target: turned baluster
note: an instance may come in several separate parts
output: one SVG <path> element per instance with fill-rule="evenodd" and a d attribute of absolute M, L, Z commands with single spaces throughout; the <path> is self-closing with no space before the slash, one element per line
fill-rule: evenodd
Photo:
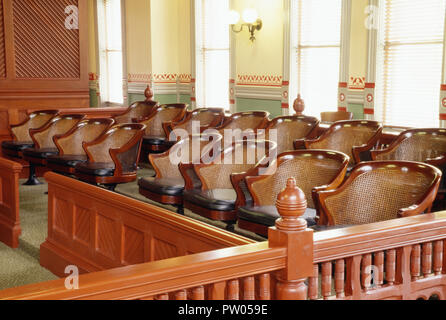
<path fill-rule="evenodd" d="M 187 294 L 186 290 L 181 290 L 175 293 L 175 300 L 187 300 Z"/>
<path fill-rule="evenodd" d="M 434 253 L 433 266 L 435 275 L 441 275 L 442 271 L 443 259 L 443 241 L 437 241 L 435 242 L 434 243 Z"/>
<path fill-rule="evenodd" d="M 243 284 L 243 299 L 246 300 L 255 300 L 255 281 L 254 277 L 248 277 L 244 279 Z"/>
<path fill-rule="evenodd" d="M 259 276 L 259 299 L 262 300 L 271 300 L 271 287 L 270 274 L 263 274 Z"/>
<path fill-rule="evenodd" d="M 161 295 L 157 295 L 155 299 L 156 300 L 169 300 L 169 295 L 167 294 L 159 294 Z"/>
<path fill-rule="evenodd" d="M 319 297 L 319 267 L 316 263 L 313 268 L 313 275 L 309 278 L 308 283 L 308 298 L 311 300 L 317 300 Z"/>
<path fill-rule="evenodd" d="M 419 245 L 414 245 L 412 248 L 411 257 L 411 261 L 410 266 L 412 282 L 418 279 L 420 275 L 420 270 L 421 246 Z"/>
<path fill-rule="evenodd" d="M 205 291 L 203 286 L 200 286 L 193 289 L 192 290 L 192 300 L 204 300 L 205 298 Z"/>
<path fill-rule="evenodd" d="M 322 264 L 321 269 L 321 283 L 322 297 L 326 300 L 331 296 L 332 282 L 332 264 L 331 262 L 327 262 Z"/>
<path fill-rule="evenodd" d="M 237 280 L 230 280 L 229 282 L 228 280 L 227 291 L 227 299 L 230 300 L 239 300 L 239 281 Z"/>
<path fill-rule="evenodd" d="M 362 287 L 366 290 L 368 290 L 371 288 L 372 274 L 372 258 L 371 254 L 366 254 L 362 256 L 361 276 L 361 283 Z"/>
<path fill-rule="evenodd" d="M 384 252 L 380 251 L 382 252 L 379 252 L 375 253 L 374 258 L 374 264 L 376 267 L 376 271 L 379 273 L 376 275 L 375 282 L 377 289 L 383 285 L 384 273 Z"/>
<path fill-rule="evenodd" d="M 386 281 L 388 285 L 393 285 L 395 281 L 396 265 L 396 250 L 392 249 L 386 252 Z"/>
<path fill-rule="evenodd" d="M 345 297 L 344 285 L 345 287 L 345 261 L 342 259 L 336 261 L 335 266 L 335 288 L 336 296 L 339 300 L 340 299 Z"/>
<path fill-rule="evenodd" d="M 307 221 L 301 218 L 306 212 L 307 202 L 304 193 L 296 185 L 296 180 L 293 178 L 288 179 L 286 188 L 278 195 L 276 205 L 279 215 L 282 217 L 276 221 L 276 226 L 269 229 L 269 246 L 272 248 L 287 248 L 287 258 L 285 268 L 277 273 L 276 296 L 277 300 L 307 300 L 308 289 L 305 283 L 306 279 L 313 275 L 313 231 L 307 228 Z"/>
<path fill-rule="evenodd" d="M 422 245 L 422 272 L 424 277 L 428 277 L 432 272 L 432 243 L 430 242 Z"/>

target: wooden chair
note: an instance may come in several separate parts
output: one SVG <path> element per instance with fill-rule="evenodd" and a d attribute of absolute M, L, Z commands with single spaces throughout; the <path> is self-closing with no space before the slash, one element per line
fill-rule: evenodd
<path fill-rule="evenodd" d="M 347 226 L 373 223 L 403 217 L 407 217 L 420 214 L 425 212 L 429 212 L 438 190 L 442 173 L 437 167 L 418 162 L 398 161 L 378 161 L 374 162 L 365 162 L 356 166 L 349 176 L 340 187 L 334 190 L 318 192 L 321 214 L 320 225 L 337 226 Z"/>
<path fill-rule="evenodd" d="M 210 128 L 217 127 L 221 125 L 225 117 L 225 113 L 224 109 L 220 108 L 199 108 L 187 113 L 184 119 L 178 122 L 167 122 L 163 123 L 164 132 L 169 139 L 171 134 L 175 129 L 181 129 L 189 136 L 193 134 L 192 130 L 193 122 L 199 123 L 198 131 L 195 134 L 199 133 L 203 130 Z M 178 137 L 174 136 L 171 140 L 176 141 Z"/>
<path fill-rule="evenodd" d="M 88 143 L 83 141 L 83 146 L 88 158 L 88 162 L 75 164 L 75 173 L 76 177 L 83 181 L 95 184 L 102 184 L 113 191 L 118 184 L 135 181 L 137 177 L 137 165 L 139 158 L 142 137 L 146 126 L 142 124 L 122 124 L 114 126 L 96 140 Z"/>
<path fill-rule="evenodd" d="M 80 122 L 71 130 L 65 134 L 54 137 L 54 142 L 58 150 L 58 154 L 48 156 L 47 161 L 47 167 L 56 172 L 67 174 L 75 174 L 75 166 L 79 163 L 88 161 L 88 158 L 83 147 L 83 142 L 87 143 L 95 140 L 107 132 L 114 123 L 114 119 L 89 119 Z"/>
<path fill-rule="evenodd" d="M 237 131 L 242 132 L 246 132 L 246 130 L 252 130 L 253 133 L 260 129 L 265 129 L 269 123 L 269 117 L 270 113 L 262 111 L 250 111 L 246 112 L 242 112 L 233 114 L 229 117 L 226 118 L 221 126 L 215 128 L 220 134 L 224 136 L 226 130 L 234 130 L 233 133 L 234 141 L 239 140 L 242 138 L 237 136 Z M 248 138 L 255 139 L 255 135 L 248 135 Z"/>
<path fill-rule="evenodd" d="M 39 129 L 32 129 L 29 131 L 35 147 L 26 149 L 23 152 L 23 159 L 29 162 L 30 166 L 29 178 L 25 185 L 35 185 L 40 184 L 35 174 L 35 166 L 47 166 L 47 158 L 51 155 L 57 155 L 59 151 L 54 141 L 56 136 L 65 134 L 71 130 L 81 121 L 85 118 L 85 115 L 77 114 L 72 115 L 68 114 L 66 115 L 58 115 L 53 118 L 43 127 Z"/>
<path fill-rule="evenodd" d="M 345 120 L 352 120 L 353 118 L 353 113 L 351 112 L 341 111 L 338 111 L 334 112 L 321 112 L 321 122 L 335 122 Z"/>
<path fill-rule="evenodd" d="M 372 160 L 400 160 L 424 162 L 441 168 L 446 162 L 446 130 L 438 128 L 438 129 L 433 128 L 431 129 L 413 129 L 402 132 L 398 137 L 388 148 L 381 150 L 375 150 L 371 151 Z"/>
<path fill-rule="evenodd" d="M 149 160 L 156 173 L 155 177 L 142 178 L 138 181 L 139 189 L 139 193 L 147 198 L 160 203 L 178 207 L 178 213 L 183 214 L 183 194 L 185 182 L 179 168 L 179 164 L 186 165 L 191 165 L 213 160 L 213 156 L 217 155 L 213 150 L 220 150 L 222 137 L 217 135 L 198 134 L 179 141 L 170 149 L 164 153 L 160 154 L 149 154 Z"/>
<path fill-rule="evenodd" d="M 216 156 L 215 160 L 208 164 L 193 164 L 193 170 L 190 170 L 190 166 L 180 165 L 180 170 L 185 181 L 185 189 L 183 195 L 184 203 L 184 207 L 189 209 L 195 213 L 213 220 L 226 221 L 234 224 L 236 217 L 236 203 L 237 195 L 232 185 L 230 177 L 232 173 L 240 173 L 248 171 L 260 163 L 266 167 L 276 156 L 276 143 L 263 140 L 244 140 L 235 142 Z"/>
<path fill-rule="evenodd" d="M 161 153 L 169 149 L 173 144 L 166 144 L 168 138 L 164 130 L 163 125 L 164 122 L 178 122 L 184 119 L 187 111 L 188 105 L 184 104 L 167 104 L 156 107 L 148 117 L 137 122 L 146 126 L 145 133 L 143 139 L 143 148 L 145 152 L 144 155 L 147 153 Z"/>
<path fill-rule="evenodd" d="M 382 125 L 375 121 L 357 120 L 359 121 L 340 121 L 332 124 L 328 130 L 317 139 L 301 139 L 295 141 L 295 149 L 302 149 L 302 147 L 309 149 L 333 150 L 347 154 L 350 158 L 350 166 L 363 161 L 369 160 L 371 156 L 364 154 L 372 149 L 381 135 L 382 131 Z"/>
<path fill-rule="evenodd" d="M 39 111 L 35 111 L 29 114 L 25 120 L 19 124 L 15 125 L 9 125 L 9 131 L 13 137 L 13 141 L 2 141 L 2 153 L 7 156 L 15 158 L 21 158 L 23 150 L 34 147 L 34 143 L 30 135 L 29 131 L 35 129 L 39 129 L 45 126 L 51 119 L 57 115 L 58 111 L 56 110 L 43 110 Z"/>
<path fill-rule="evenodd" d="M 272 165 L 261 175 L 256 167 L 249 172 L 241 174 L 233 174 L 231 178 L 233 186 L 237 193 L 237 219 L 239 228 L 251 231 L 265 237 L 268 237 L 268 228 L 275 225 L 276 220 L 280 218 L 275 204 L 277 196 L 286 185 L 288 178 L 292 177 L 296 179 L 298 187 L 305 193 L 307 201 L 307 210 L 304 216 L 309 227 L 316 224 L 319 210 L 316 191 L 336 189 L 342 182 L 347 171 L 349 160 L 348 156 L 343 153 L 319 150 L 300 150 L 282 153 L 278 157 L 276 165 Z"/>
<path fill-rule="evenodd" d="M 155 101 L 138 101 L 129 106 L 127 110 L 121 114 L 114 117 L 115 123 L 117 124 L 130 123 L 137 122 L 148 117 L 159 103 Z"/>
<path fill-rule="evenodd" d="M 273 119 L 268 125 L 265 130 L 265 139 L 275 141 L 277 142 L 277 152 L 279 155 L 284 152 L 294 150 L 294 141 L 298 139 L 315 137 L 319 122 L 318 118 L 299 115 L 301 116 L 284 116 Z M 274 137 L 270 136 L 270 130 L 277 130 Z"/>

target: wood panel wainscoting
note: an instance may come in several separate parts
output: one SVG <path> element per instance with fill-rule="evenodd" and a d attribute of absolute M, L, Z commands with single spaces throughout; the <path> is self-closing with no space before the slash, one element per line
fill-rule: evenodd
<path fill-rule="evenodd" d="M 19 245 L 19 237 L 21 233 L 19 210 L 19 177 L 22 167 L 19 163 L 8 160 L 0 157 L 0 241 L 13 248 L 17 248 Z"/>
<path fill-rule="evenodd" d="M 267 299 L 284 300 L 318 300 L 424 299 L 446 299 L 446 212 L 422 215 L 365 225 L 315 233 L 306 228 L 306 221 L 300 218 L 305 211 L 305 197 L 291 193 L 288 186 L 287 191 L 288 197 L 279 195 L 277 206 L 282 217 L 269 232 L 269 242 L 248 244 L 148 263 L 118 268 L 80 276 L 78 290 L 67 290 L 63 279 L 0 291 L 0 299 L 149 299 L 238 300 Z"/>
<path fill-rule="evenodd" d="M 175 213 L 77 180 L 53 173 L 46 173 L 45 178 L 48 183 L 48 237 L 41 246 L 40 255 L 40 264 L 59 276 L 64 276 L 66 265 L 77 265 L 82 273 L 98 271 L 107 269 L 176 257 L 233 246 L 253 243 L 254 241 L 179 215 Z"/>

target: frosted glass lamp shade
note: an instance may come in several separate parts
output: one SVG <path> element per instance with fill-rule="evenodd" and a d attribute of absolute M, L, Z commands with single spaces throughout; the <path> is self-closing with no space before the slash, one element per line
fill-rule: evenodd
<path fill-rule="evenodd" d="M 247 8 L 249 9 L 245 9 L 243 13 L 243 19 L 245 23 L 247 23 L 251 24 L 255 23 L 258 17 L 258 14 L 256 10 L 255 9 Z"/>

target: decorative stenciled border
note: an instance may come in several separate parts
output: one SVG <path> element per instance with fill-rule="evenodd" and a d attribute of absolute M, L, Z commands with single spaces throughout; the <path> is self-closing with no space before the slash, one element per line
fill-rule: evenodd
<path fill-rule="evenodd" d="M 282 76 L 274 75 L 237 75 L 237 79 L 236 84 L 240 86 L 255 86 L 276 87 L 282 87 L 283 78 Z"/>
<path fill-rule="evenodd" d="M 365 77 L 352 77 L 354 76 L 350 77 L 349 86 L 349 90 L 364 90 L 365 86 Z"/>
<path fill-rule="evenodd" d="M 152 82 L 160 84 L 173 84 L 177 83 L 177 79 L 181 83 L 191 83 L 192 78 L 192 74 L 128 74 L 128 83 L 148 83 Z"/>

